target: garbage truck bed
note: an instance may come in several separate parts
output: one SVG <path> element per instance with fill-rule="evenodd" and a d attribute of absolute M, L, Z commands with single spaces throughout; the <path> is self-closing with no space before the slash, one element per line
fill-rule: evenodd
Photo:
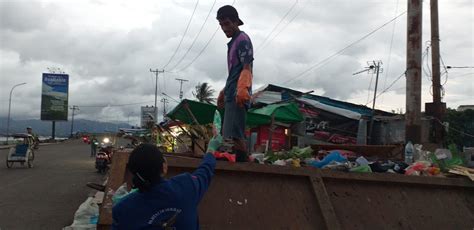
<path fill-rule="evenodd" d="M 307 167 L 299 168 L 248 163 L 238 163 L 218 162 L 215 176 L 208 191 L 199 206 L 199 216 L 201 229 L 474 229 L 474 183 L 464 178 L 453 178 L 418 176 L 409 176 L 386 173 L 349 173 L 318 169 Z M 118 152 L 114 158 L 106 191 L 114 191 L 125 181 L 125 165 L 129 155 L 125 152 Z M 169 176 L 192 171 L 199 165 L 200 160 L 182 157 L 168 157 L 169 169 Z M 112 223 L 111 214 L 111 194 L 106 193 L 100 212 L 98 229 L 108 229 Z"/>

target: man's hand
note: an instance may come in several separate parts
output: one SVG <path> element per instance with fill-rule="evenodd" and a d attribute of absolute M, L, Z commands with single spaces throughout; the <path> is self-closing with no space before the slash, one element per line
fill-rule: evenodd
<path fill-rule="evenodd" d="M 219 109 L 223 109 L 224 107 L 224 90 L 221 90 L 217 99 L 217 106 Z"/>
<path fill-rule="evenodd" d="M 251 99 L 249 92 L 249 88 L 251 87 L 252 81 L 252 74 L 251 72 L 248 68 L 244 68 L 241 73 L 238 81 L 237 88 L 236 103 L 241 107 L 243 107 L 245 103 Z"/>

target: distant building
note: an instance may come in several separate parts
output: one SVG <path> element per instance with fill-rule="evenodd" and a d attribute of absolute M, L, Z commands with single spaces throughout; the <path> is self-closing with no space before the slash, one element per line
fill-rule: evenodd
<path fill-rule="evenodd" d="M 141 121 L 140 123 L 142 128 L 147 127 L 147 124 L 151 122 L 154 122 L 154 117 L 156 113 L 155 108 L 154 106 L 142 106 L 141 109 Z"/>
<path fill-rule="evenodd" d="M 311 144 L 325 143 L 338 144 L 359 144 L 363 145 L 367 144 L 368 135 L 371 131 L 369 128 L 372 116 L 374 115 L 374 127 L 371 134 L 374 138 L 371 144 L 383 144 L 404 143 L 404 117 L 399 115 L 376 109 L 375 114 L 373 114 L 371 108 L 365 106 L 307 93 L 275 85 L 269 84 L 255 90 L 252 99 L 257 108 L 259 104 L 268 105 L 288 101 L 292 101 L 297 104 L 305 120 L 301 123 L 297 124 L 292 127 L 292 134 L 298 137 L 297 144 L 301 147 Z"/>
<path fill-rule="evenodd" d="M 469 110 L 469 109 L 474 110 L 474 105 L 460 105 L 457 109 L 457 111 L 461 111 L 460 112 L 464 111 Z"/>

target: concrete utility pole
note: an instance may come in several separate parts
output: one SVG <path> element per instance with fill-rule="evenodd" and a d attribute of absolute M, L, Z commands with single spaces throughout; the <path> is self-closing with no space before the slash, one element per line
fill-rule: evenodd
<path fill-rule="evenodd" d="M 179 97 L 181 101 L 183 97 L 183 93 L 182 88 L 183 82 L 187 82 L 189 80 L 177 78 L 174 80 L 180 81 L 180 92 Z"/>
<path fill-rule="evenodd" d="M 79 112 L 79 107 L 76 105 L 74 105 L 71 107 L 70 108 L 72 111 L 71 127 L 70 136 L 72 139 L 73 135 L 74 123 L 74 119 L 75 111 L 78 110 Z"/>
<path fill-rule="evenodd" d="M 13 90 L 17 87 L 25 84 L 27 83 L 19 83 L 21 84 L 17 84 L 13 86 L 10 92 L 9 97 L 9 102 L 8 113 L 7 122 L 7 126 L 6 141 L 8 145 L 9 135 L 10 118 L 11 106 L 11 101 Z"/>
<path fill-rule="evenodd" d="M 441 102 L 441 87 L 440 61 L 439 28 L 438 5 L 438 0 L 430 0 L 431 34 L 432 60 L 432 71 L 433 103 L 425 103 L 425 110 L 427 115 L 432 116 L 437 120 L 433 124 L 433 142 L 438 144 L 442 144 L 444 135 L 444 130 L 442 125 L 440 122 L 444 117 L 446 109 L 446 104 Z"/>
<path fill-rule="evenodd" d="M 372 115 L 370 120 L 369 135 L 368 133 L 369 140 L 369 144 L 373 144 L 373 134 L 372 136 L 374 120 L 375 112 L 375 107 L 377 94 L 378 84 L 379 75 L 382 71 L 381 70 L 382 61 L 378 60 L 380 61 L 372 61 L 372 63 L 368 62 L 369 66 L 365 68 L 365 70 L 360 71 L 353 74 L 354 75 L 356 75 L 364 72 L 373 73 L 375 72 L 376 76 L 376 79 L 374 91 L 374 97 L 372 103 Z"/>
<path fill-rule="evenodd" d="M 159 73 L 163 73 L 165 72 L 163 68 L 163 70 L 157 70 L 159 69 L 152 70 L 150 67 L 150 72 L 155 73 L 155 98 L 154 109 L 155 123 L 157 122 L 158 112 L 157 105 L 157 101 L 158 79 L 158 75 Z"/>
<path fill-rule="evenodd" d="M 406 103 L 405 126 L 405 142 L 411 141 L 414 143 L 421 143 L 421 78 L 422 56 L 422 0 L 408 0 L 407 29 L 407 49 L 406 72 L 407 70 L 406 79 Z"/>
<path fill-rule="evenodd" d="M 163 98 L 159 101 L 163 102 L 163 120 L 165 118 L 166 114 L 166 104 L 168 103 L 168 99 L 167 98 Z"/>
<path fill-rule="evenodd" d="M 372 115 L 370 125 L 369 135 L 370 139 L 369 144 L 373 144 L 373 129 L 375 112 L 375 108 L 377 93 L 378 82 L 380 70 L 380 65 L 383 63 L 380 61 L 373 61 L 373 64 L 375 68 L 376 74 L 376 81 L 374 91 L 374 96 L 372 108 Z"/>

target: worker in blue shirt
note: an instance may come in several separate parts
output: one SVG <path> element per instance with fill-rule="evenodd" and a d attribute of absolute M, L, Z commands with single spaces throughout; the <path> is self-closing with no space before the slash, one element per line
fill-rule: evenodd
<path fill-rule="evenodd" d="M 140 191 L 131 193 L 113 207 L 113 220 L 112 229 L 199 229 L 198 211 L 197 208 L 200 201 L 208 188 L 214 172 L 216 161 L 213 155 L 208 153 L 204 157 L 201 164 L 192 174 L 186 173 L 178 175 L 169 179 L 163 179 L 167 172 L 167 164 L 165 159 L 162 154 L 156 146 L 151 144 L 141 144 L 133 150 L 129 157 L 129 161 L 127 165 L 127 169 L 133 176 L 132 185 Z"/>

